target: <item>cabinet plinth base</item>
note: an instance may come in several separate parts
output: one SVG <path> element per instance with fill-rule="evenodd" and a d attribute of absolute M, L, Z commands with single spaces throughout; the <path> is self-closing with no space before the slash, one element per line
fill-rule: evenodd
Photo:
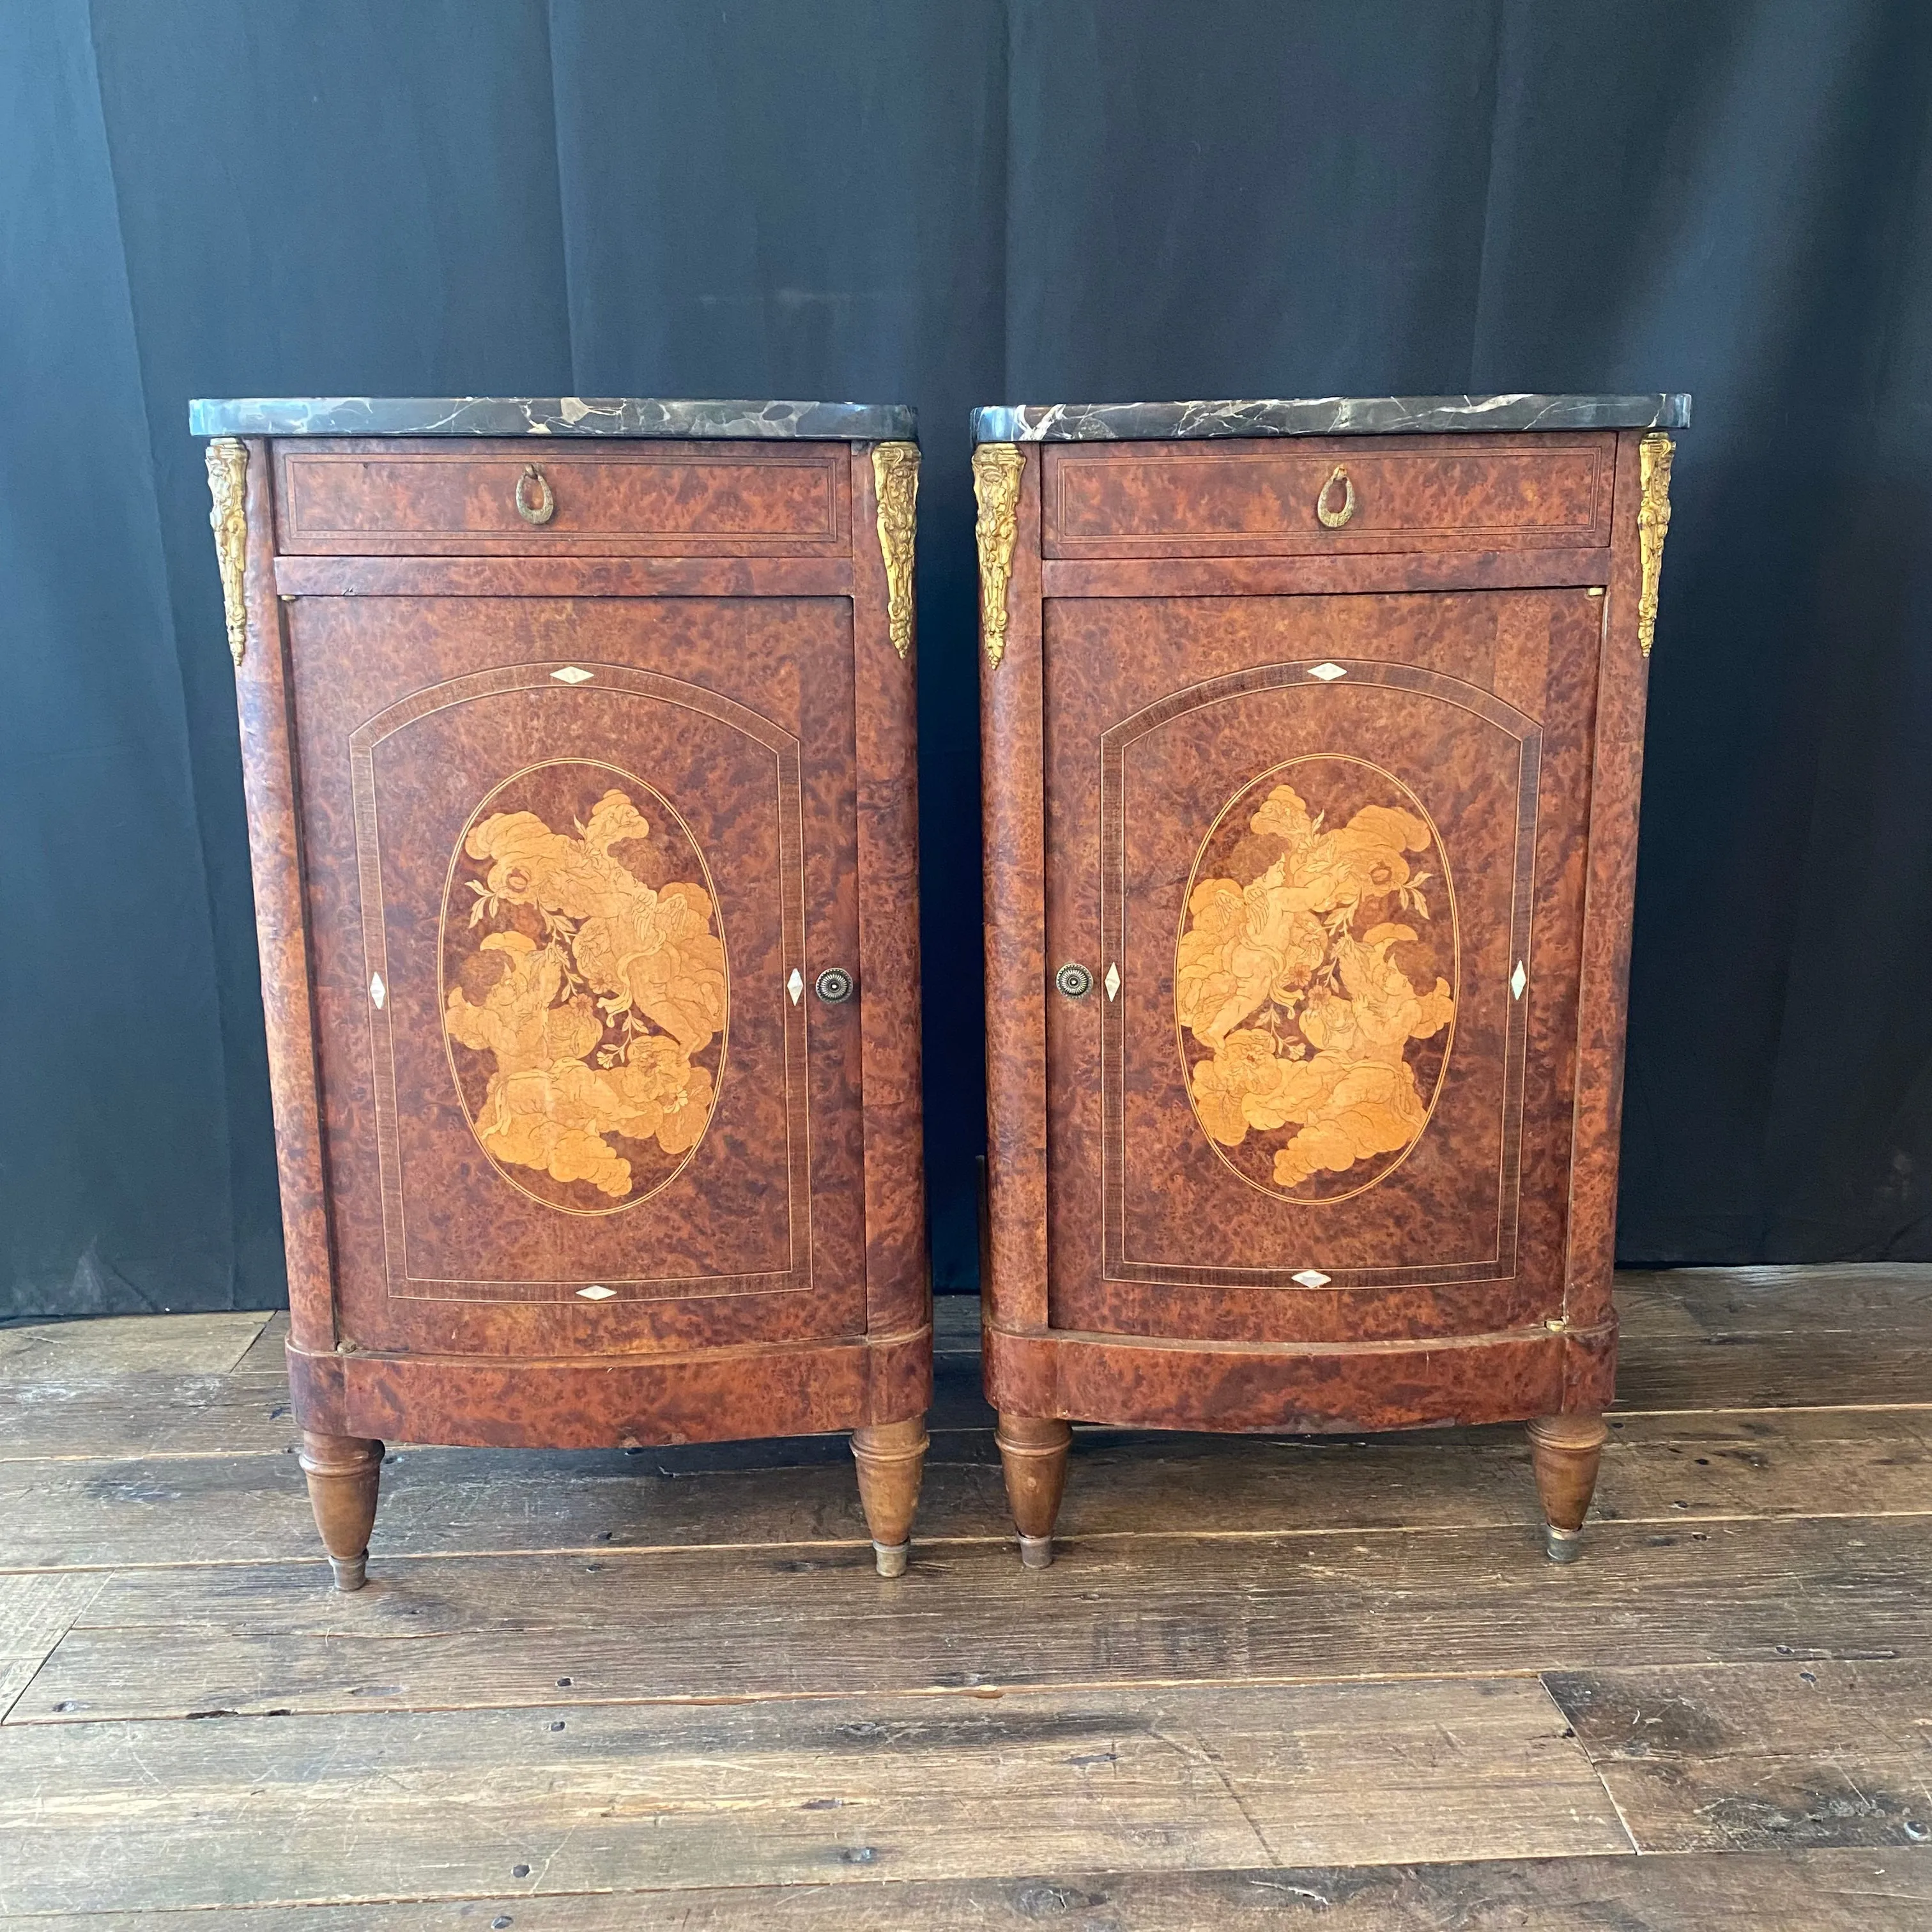
<path fill-rule="evenodd" d="M 385 1439 L 452 1445 L 563 1448 L 661 1446 L 852 1431 L 861 1494 L 881 1576 L 904 1573 L 928 1440 L 922 1418 L 931 1396 L 930 1326 L 907 1334 L 802 1345 L 770 1345 L 659 1358 L 532 1361 L 288 1351 L 291 1390 L 303 1438 L 302 1464 L 338 1588 L 350 1592 L 362 1587 Z"/>
<path fill-rule="evenodd" d="M 287 1358 L 296 1417 L 303 1427 L 337 1435 L 450 1446 L 565 1448 L 658 1446 L 837 1432 L 918 1421 L 931 1402 L 930 1324 L 904 1334 L 821 1342 L 748 1346 L 672 1355 L 515 1360 L 473 1357 L 309 1353 L 290 1346 Z"/>
<path fill-rule="evenodd" d="M 1052 1532 L 1064 1485 L 1072 1418 L 1118 1426 L 1301 1435 L 1529 1421 L 1534 1474 L 1546 1520 L 1545 1550 L 1553 1562 L 1574 1561 L 1607 1430 L 1600 1414 L 1614 1386 L 1615 1319 L 1596 1329 L 1528 1331 L 1357 1346 L 1208 1343 L 1066 1330 L 984 1330 L 987 1394 L 1000 1412 L 997 1438 L 1025 1567 L 1042 1569 L 1052 1562 Z"/>
<path fill-rule="evenodd" d="M 1600 1411 L 1613 1390 L 1616 1327 L 1613 1318 L 1591 1329 L 1532 1330 L 1362 1345 L 1210 1342 L 1058 1329 L 1018 1334 L 989 1324 L 984 1330 L 986 1395 L 1002 1416 L 1055 1417 L 1120 1426 L 1257 1433 L 1322 1433 L 1525 1421 L 1537 1417 Z"/>

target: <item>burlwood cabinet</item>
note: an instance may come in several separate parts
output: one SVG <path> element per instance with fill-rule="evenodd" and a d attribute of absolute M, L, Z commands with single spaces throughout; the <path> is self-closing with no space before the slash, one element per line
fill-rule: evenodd
<path fill-rule="evenodd" d="M 880 1572 L 903 1568 L 923 1451 L 931 1372 L 920 1138 L 911 569 L 916 452 L 910 410 L 850 406 L 554 400 L 199 404 L 236 664 L 292 1302 L 289 1367 L 315 1514 L 341 1588 L 362 1582 L 384 1442 L 624 1447 L 850 1429 Z"/>
<path fill-rule="evenodd" d="M 1551 1556 L 1572 1555 L 1594 1480 L 1616 1362 L 1611 1288 L 1622 1059 L 1645 692 L 1672 445 L 1689 399 L 1656 395 L 985 410 L 975 419 L 982 602 L 990 1195 L 985 1368 L 1024 1559 L 1048 1562 L 1072 1420 L 1206 1430 L 1322 1432 L 1528 1420 Z"/>

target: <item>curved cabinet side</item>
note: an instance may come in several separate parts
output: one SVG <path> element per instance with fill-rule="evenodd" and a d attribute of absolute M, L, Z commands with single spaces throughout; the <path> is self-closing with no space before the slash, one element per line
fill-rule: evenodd
<path fill-rule="evenodd" d="M 274 578 L 274 514 L 272 466 L 266 443 L 247 443 L 246 647 L 236 670 L 236 690 L 290 1304 L 292 1349 L 323 1354 L 335 1348 L 333 1262 L 327 1211 L 313 988 L 304 906 L 298 791 L 286 664 L 286 637 Z M 305 1425 L 332 1430 L 334 1421 L 304 1414 Z"/>
<path fill-rule="evenodd" d="M 1047 1326 L 1046 1012 L 1043 812 L 1043 649 L 1040 552 L 1041 466 L 1037 451 L 1027 451 L 1021 476 L 1006 597 L 1006 634 L 996 662 L 983 632 L 979 663 L 982 696 L 990 1276 L 982 1286 L 987 1323 L 994 1330 L 1039 1330 Z M 981 559 L 982 584 L 998 582 L 999 559 Z"/>
<path fill-rule="evenodd" d="M 918 883 L 916 637 L 906 599 L 912 587 L 910 534 L 903 519 L 881 519 L 872 448 L 853 448 L 854 689 L 859 870 L 860 992 L 863 1102 L 866 1329 L 872 1336 L 896 1336 L 930 1326 L 923 1161 Z M 925 1386 L 915 1391 L 880 1390 L 886 1409 L 875 1420 L 897 1420 L 922 1412 L 929 1394 L 929 1351 Z M 887 542 L 901 552 L 902 652 L 894 637 L 892 578 L 885 556 Z"/>

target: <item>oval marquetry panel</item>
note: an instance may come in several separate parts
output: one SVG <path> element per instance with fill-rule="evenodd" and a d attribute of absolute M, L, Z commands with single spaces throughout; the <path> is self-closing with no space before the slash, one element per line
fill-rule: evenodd
<path fill-rule="evenodd" d="M 547 762 L 522 770 L 491 790 L 469 819 L 452 857 L 441 916 L 440 1006 L 451 1068 L 470 1128 L 499 1174 L 525 1195 L 567 1213 L 606 1214 L 640 1204 L 688 1162 L 711 1120 L 723 1068 L 729 1010 L 728 964 L 715 892 L 704 857 L 675 808 L 642 779 L 606 764 L 574 760 Z"/>
<path fill-rule="evenodd" d="M 1373 1186 L 1400 1164 L 1426 1128 L 1448 1066 L 1458 999 L 1459 946 L 1454 886 L 1437 828 L 1415 794 L 1379 766 L 1350 756 L 1318 754 L 1283 762 L 1245 784 L 1218 813 L 1195 856 L 1178 938 L 1174 976 L 1177 1036 L 1195 1118 L 1218 1156 L 1254 1187 L 1304 1205 L 1342 1200 Z"/>

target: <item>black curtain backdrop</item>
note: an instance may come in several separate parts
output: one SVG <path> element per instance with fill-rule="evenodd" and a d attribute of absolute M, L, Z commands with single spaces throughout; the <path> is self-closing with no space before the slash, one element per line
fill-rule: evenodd
<path fill-rule="evenodd" d="M 936 1282 L 973 1285 L 972 1160 L 983 1134 L 974 584 L 966 411 L 977 402 L 1535 390 L 1695 392 L 1695 426 L 1681 441 L 1654 671 L 1631 1020 L 1620 1252 L 1633 1263 L 1932 1257 L 1932 13 L 1921 0 L 1422 0 L 1372 5 L 1155 0 L 20 0 L 0 15 L 0 1315 L 272 1305 L 284 1290 L 234 712 L 191 395 L 505 393 L 808 397 L 915 402 L 925 450 L 919 549 L 928 1114 Z"/>

